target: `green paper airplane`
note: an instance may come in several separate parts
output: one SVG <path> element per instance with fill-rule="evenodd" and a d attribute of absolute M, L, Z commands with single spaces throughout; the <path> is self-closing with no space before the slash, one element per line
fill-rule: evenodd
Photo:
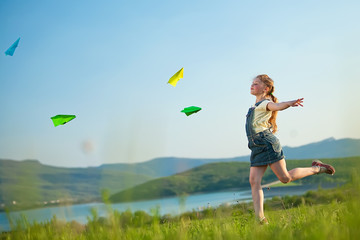
<path fill-rule="evenodd" d="M 55 127 L 59 125 L 63 125 L 77 117 L 74 115 L 55 115 L 57 116 L 51 117 L 51 118 L 53 122 Z"/>
<path fill-rule="evenodd" d="M 188 116 L 201 110 L 201 109 L 200 107 L 192 106 L 190 107 L 185 108 L 180 112 L 183 112 Z"/>

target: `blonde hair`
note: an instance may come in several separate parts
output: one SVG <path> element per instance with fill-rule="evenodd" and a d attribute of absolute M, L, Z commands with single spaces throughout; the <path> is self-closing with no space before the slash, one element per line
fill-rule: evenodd
<path fill-rule="evenodd" d="M 256 78 L 263 82 L 266 86 L 270 88 L 269 92 L 265 95 L 268 96 L 270 96 L 273 102 L 277 104 L 278 100 L 273 94 L 274 90 L 275 90 L 274 86 L 274 82 L 269 76 L 265 74 L 261 74 L 261 75 L 256 76 Z M 273 131 L 272 129 L 272 133 L 278 132 L 277 131 L 277 127 L 276 120 L 278 111 L 272 111 L 272 114 L 269 120 L 267 121 L 271 124 Z"/>

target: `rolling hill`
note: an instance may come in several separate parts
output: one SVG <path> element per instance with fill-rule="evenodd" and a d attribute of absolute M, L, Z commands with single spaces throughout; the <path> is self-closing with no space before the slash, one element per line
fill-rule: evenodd
<path fill-rule="evenodd" d="M 18 203 L 30 202 L 34 203 L 39 202 L 59 200 L 74 202 L 75 201 L 85 201 L 96 198 L 100 199 L 102 189 L 106 188 L 112 193 L 131 187 L 137 184 L 143 183 L 153 178 L 149 176 L 109 169 L 89 168 L 61 168 L 44 165 L 35 160 L 16 161 L 10 160 L 0 160 L 0 204 L 14 201 Z"/>
<path fill-rule="evenodd" d="M 224 162 L 220 163 L 213 163 L 201 166 L 172 176 L 155 179 L 115 194 L 110 197 L 110 202 L 121 202 L 153 199 L 180 195 L 185 194 L 190 194 L 204 192 L 211 192 L 237 188 L 237 189 L 250 187 L 248 179 L 249 175 L 249 164 L 241 162 Z M 302 184 L 315 184 L 331 182 L 332 183 L 343 183 L 349 180 L 351 171 L 360 167 L 360 157 L 350 157 L 346 158 L 321 159 L 322 161 L 333 165 L 336 169 L 336 174 L 332 176 L 326 174 L 310 176 L 295 182 Z M 289 170 L 296 167 L 306 167 L 311 166 L 312 159 L 306 160 L 287 160 L 287 167 Z M 278 180 L 269 167 L 263 178 L 263 183 L 267 183 Z"/>

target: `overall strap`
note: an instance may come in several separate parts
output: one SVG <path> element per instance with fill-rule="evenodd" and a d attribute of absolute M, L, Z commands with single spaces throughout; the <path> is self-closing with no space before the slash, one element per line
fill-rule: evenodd
<path fill-rule="evenodd" d="M 264 99 L 255 104 L 256 107 L 264 101 L 267 100 L 271 101 L 270 100 L 270 99 Z"/>

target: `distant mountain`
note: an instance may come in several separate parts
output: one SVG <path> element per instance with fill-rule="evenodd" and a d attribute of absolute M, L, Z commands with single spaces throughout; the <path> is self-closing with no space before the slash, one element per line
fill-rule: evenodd
<path fill-rule="evenodd" d="M 148 175 L 154 177 L 160 177 L 169 176 L 178 173 L 206 164 L 217 162 L 231 162 L 235 161 L 240 162 L 249 162 L 250 155 L 232 158 L 205 159 L 185 158 L 168 157 L 162 158 L 158 158 L 145 162 L 130 164 L 119 163 L 117 164 L 105 164 L 99 167 L 103 169 L 116 169 L 127 172 L 138 174 Z M 328 138 L 319 142 L 312 143 L 297 147 L 290 147 L 284 146 L 283 148 L 284 154 L 286 159 L 299 159 L 322 158 L 348 157 L 353 156 L 360 156 L 360 139 L 353 139 L 349 138 L 341 139 Z"/>
<path fill-rule="evenodd" d="M 290 147 L 284 146 L 283 148 L 284 154 L 286 158 L 293 159 L 322 158 L 332 158 L 341 157 L 360 156 L 360 139 L 345 138 L 336 140 L 335 138 L 331 137 L 318 142 L 308 144 L 297 147 Z"/>
<path fill-rule="evenodd" d="M 245 188 L 249 189 L 249 164 L 241 162 L 224 162 L 220 163 L 213 163 L 194 168 L 188 171 L 166 177 L 158 178 L 112 195 L 109 200 L 114 203 L 132 201 L 154 199 L 175 196 L 180 196 L 184 194 L 190 194 L 204 192 L 212 192 L 225 190 Z M 321 159 L 321 160 L 334 166 L 337 172 L 333 175 L 323 174 L 310 176 L 296 181 L 297 183 L 304 184 L 338 183 L 340 184 L 350 180 L 352 172 L 360 168 L 360 157 L 349 157 L 347 158 Z M 311 166 L 312 159 L 306 160 L 291 160 L 287 161 L 287 167 L 289 170 L 297 167 L 304 167 Z M 263 184 L 278 180 L 276 176 L 268 169 L 265 173 L 263 179 Z"/>
<path fill-rule="evenodd" d="M 248 157 L 225 158 L 211 159 L 202 159 L 188 158 L 166 157 L 161 158 L 156 158 L 152 160 L 144 162 L 138 163 L 129 164 L 123 163 L 109 164 L 105 164 L 100 166 L 101 169 L 113 169 L 120 170 L 126 172 L 131 172 L 137 174 L 145 174 L 154 177 L 160 177 L 172 175 L 176 173 L 182 172 L 195 167 L 210 163 L 217 162 L 245 161 L 247 161 Z"/>

